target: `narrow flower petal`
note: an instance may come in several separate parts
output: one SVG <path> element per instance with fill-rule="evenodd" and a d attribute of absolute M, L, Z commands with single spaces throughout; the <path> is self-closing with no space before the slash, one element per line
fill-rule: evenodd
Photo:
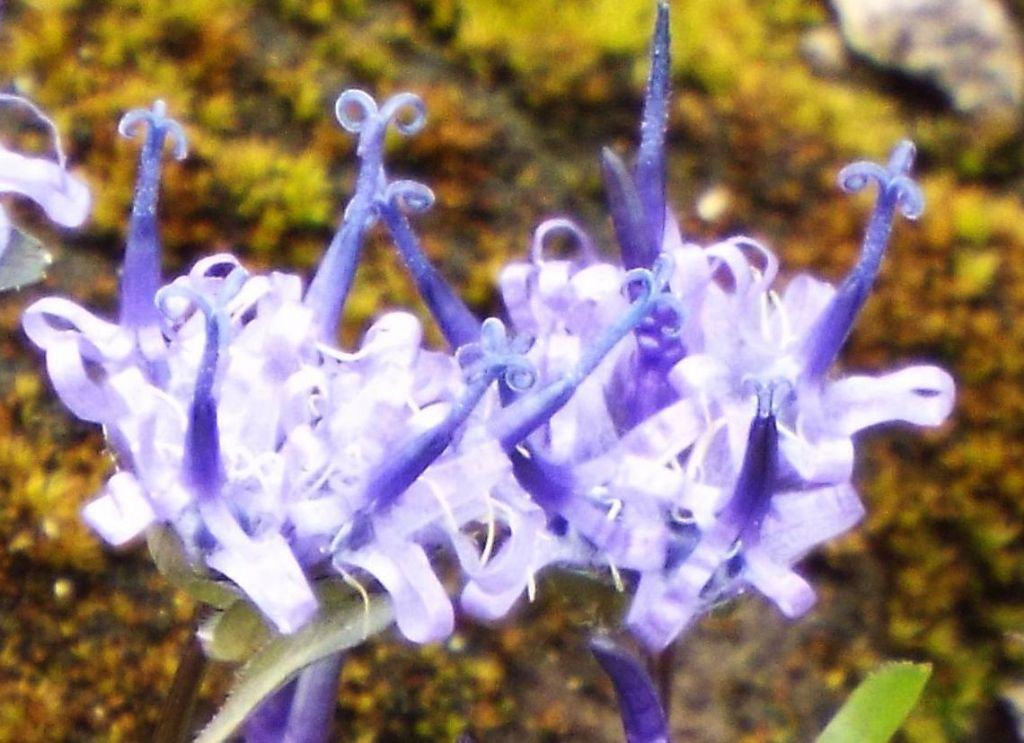
<path fill-rule="evenodd" d="M 402 259 L 417 285 L 419 293 L 426 303 L 451 348 L 456 349 L 479 338 L 479 322 L 458 295 L 428 260 L 399 203 L 399 195 L 392 193 L 393 189 L 389 187 L 387 197 L 381 207 L 383 217 Z M 396 187 L 402 181 L 391 185 Z M 425 193 L 431 193 L 424 186 Z"/>
<path fill-rule="evenodd" d="M 778 493 L 773 499 L 771 508 L 764 521 L 757 550 L 780 564 L 792 564 L 804 556 L 813 548 L 847 532 L 863 518 L 865 509 L 854 487 L 848 481 L 839 485 L 800 491 Z"/>
<path fill-rule="evenodd" d="M 0 147 L 0 192 L 20 194 L 29 198 L 41 206 L 52 221 L 66 227 L 78 227 L 85 221 L 91 206 L 91 195 L 86 184 L 66 171 L 63 166 L 47 159 L 28 157 Z"/>
<path fill-rule="evenodd" d="M 622 263 L 627 269 L 638 268 L 648 268 L 652 266 L 659 250 L 660 233 L 657 242 L 649 227 L 643 204 L 632 176 L 620 158 L 607 147 L 602 152 L 602 169 L 606 193 L 613 224 L 622 255 Z"/>
<path fill-rule="evenodd" d="M 85 506 L 82 513 L 84 520 L 112 546 L 119 547 L 142 535 L 145 530 L 155 521 L 156 515 L 135 477 L 126 472 L 118 472 L 107 482 L 103 494 Z"/>
<path fill-rule="evenodd" d="M 371 574 L 384 586 L 392 600 L 397 625 L 402 634 L 411 641 L 422 644 L 441 640 L 451 634 L 454 626 L 454 613 L 446 592 L 435 574 L 423 549 L 416 544 L 401 542 L 379 546 L 371 544 L 360 550 L 335 557 L 335 561 L 361 568 Z"/>
<path fill-rule="evenodd" d="M 274 624 L 280 632 L 288 634 L 296 631 L 311 619 L 318 607 L 318 602 L 302 570 L 285 540 L 279 535 L 274 534 L 257 539 L 233 542 L 229 547 L 217 549 L 206 558 L 209 567 L 222 573 L 242 589 L 250 599 Z"/>
<path fill-rule="evenodd" d="M 733 495 L 722 516 L 731 521 L 737 530 L 737 537 L 748 545 L 758 540 L 762 522 L 770 507 L 778 465 L 778 432 L 773 408 L 772 389 L 765 389 L 758 392 L 758 410 L 751 422 L 743 462 L 737 477 Z"/>
<path fill-rule="evenodd" d="M 824 395 L 822 404 L 831 426 L 840 433 L 847 436 L 879 423 L 891 421 L 902 421 L 922 426 L 937 426 L 944 422 L 952 410 L 955 393 L 955 387 L 952 377 L 942 369 L 932 366 L 915 366 L 877 377 L 859 376 L 846 377 L 829 386 Z"/>
<path fill-rule="evenodd" d="M 754 549 L 745 554 L 744 578 L 777 605 L 782 613 L 789 618 L 797 618 L 809 611 L 816 601 L 816 595 L 807 581 L 786 566 L 764 558 Z"/>

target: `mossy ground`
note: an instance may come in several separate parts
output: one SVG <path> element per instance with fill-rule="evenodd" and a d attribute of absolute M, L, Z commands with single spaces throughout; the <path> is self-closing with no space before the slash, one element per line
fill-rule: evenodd
<path fill-rule="evenodd" d="M 163 97 L 191 136 L 190 158 L 167 168 L 161 215 L 168 273 L 216 249 L 233 249 L 252 265 L 310 270 L 328 240 L 352 179 L 352 143 L 329 116 L 334 95 L 359 84 L 380 96 L 408 88 L 425 98 L 431 121 L 419 137 L 392 142 L 391 169 L 434 187 L 439 204 L 417 224 L 429 252 L 478 309 L 494 310 L 493 278 L 504 260 L 524 253 L 533 226 L 548 214 L 575 214 L 609 245 L 596 154 L 605 143 L 627 153 L 634 142 L 653 4 L 644 0 L 436 0 L 276 0 L 257 4 L 236 0 L 10 0 L 0 27 L 0 74 L 55 115 L 74 166 L 93 186 L 96 204 L 88 229 L 60 236 L 39 226 L 59 258 L 47 286 L 0 298 L 0 737 L 12 740 L 146 740 L 154 725 L 194 608 L 153 573 L 144 554 L 111 555 L 80 523 L 77 510 L 96 490 L 110 466 L 96 431 L 66 420 L 41 377 L 42 366 L 17 329 L 17 312 L 41 293 L 67 293 L 98 309 L 111 309 L 137 147 L 113 134 L 121 113 Z M 858 479 L 870 512 L 863 528 L 806 562 L 822 594 L 818 610 L 792 625 L 756 598 L 705 622 L 680 648 L 675 716 L 680 739 L 766 741 L 808 740 L 859 678 L 884 657 L 932 660 L 935 674 L 904 735 L 908 741 L 989 741 L 1000 689 L 1024 677 L 1024 329 L 1016 323 L 1024 304 L 1024 147 L 1016 123 L 955 118 L 937 95 L 854 62 L 817 74 L 800 51 L 806 34 L 829 25 L 827 6 L 820 1 L 689 0 L 673 7 L 675 93 L 670 134 L 671 197 L 689 235 L 705 239 L 750 231 L 776 248 L 789 272 L 808 268 L 837 279 L 853 262 L 869 201 L 839 194 L 833 175 L 852 158 L 882 158 L 902 136 L 916 140 L 928 210 L 918 225 L 900 224 L 881 279 L 846 352 L 847 367 L 872 371 L 926 359 L 952 368 L 961 386 L 953 422 L 935 433 L 892 431 L 864 436 Z M 339 726 L 350 740 L 452 740 L 466 726 L 482 740 L 617 740 L 608 687 L 582 652 L 581 638 L 610 600 L 542 584 L 540 602 L 497 631 L 467 625 L 447 646 L 415 650 L 383 641 L 357 651 L 345 671 Z M 349 309 L 346 338 L 355 338 L 375 311 L 411 300 L 410 287 L 380 242 L 371 246 Z M 725 207 L 701 220 L 695 205 L 713 191 Z M 214 704 L 226 678 L 214 674 L 203 699 Z"/>

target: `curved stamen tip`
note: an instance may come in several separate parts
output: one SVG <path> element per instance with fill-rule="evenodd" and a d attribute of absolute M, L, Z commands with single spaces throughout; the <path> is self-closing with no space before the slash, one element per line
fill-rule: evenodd
<path fill-rule="evenodd" d="M 404 213 L 419 214 L 429 211 L 435 202 L 435 196 L 432 190 L 424 184 L 411 180 L 399 180 L 390 183 L 386 186 L 383 197 L 385 202 L 397 208 Z"/>
<path fill-rule="evenodd" d="M 179 161 L 186 157 L 188 148 L 187 137 L 182 126 L 175 120 L 167 116 L 166 102 L 158 98 L 154 103 L 151 110 L 143 109 L 134 109 L 123 115 L 118 124 L 118 133 L 124 138 L 134 138 L 134 133 L 140 123 L 147 122 L 157 135 L 170 136 L 174 144 L 173 155 Z"/>
<path fill-rule="evenodd" d="M 906 219 L 915 220 L 923 214 L 925 205 L 923 193 L 918 184 L 910 177 L 901 175 L 893 179 L 889 185 L 889 190 L 894 193 L 897 200 L 897 205 Z"/>
<path fill-rule="evenodd" d="M 379 107 L 373 97 L 365 91 L 353 88 L 342 91 L 335 103 L 335 115 L 341 126 L 348 132 L 357 134 L 363 131 L 371 121 L 383 127 L 393 122 L 399 132 L 407 136 L 418 133 L 426 124 L 426 108 L 420 97 L 408 92 L 396 94 Z"/>
<path fill-rule="evenodd" d="M 880 196 L 893 201 L 907 219 L 917 219 L 924 211 L 924 196 L 919 186 L 910 175 L 916 154 L 916 148 L 910 140 L 903 140 L 894 147 L 886 166 L 866 161 L 858 161 L 847 166 L 840 171 L 838 178 L 840 188 L 849 193 L 859 192 L 873 182 L 878 184 L 881 192 Z"/>

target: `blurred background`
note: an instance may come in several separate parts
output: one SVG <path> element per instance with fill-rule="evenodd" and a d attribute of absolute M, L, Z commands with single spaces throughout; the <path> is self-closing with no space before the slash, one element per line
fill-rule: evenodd
<path fill-rule="evenodd" d="M 439 201 L 416 225 L 434 261 L 480 312 L 500 312 L 492 287 L 502 263 L 524 255 L 534 226 L 547 216 L 571 215 L 589 228 L 611 256 L 611 231 L 602 199 L 598 155 L 603 144 L 631 156 L 636 142 L 654 0 L 75 0 L 7 0 L 0 15 L 0 84 L 31 98 L 57 119 L 73 170 L 93 187 L 95 207 L 86 229 L 58 234 L 30 207 L 14 206 L 17 222 L 45 242 L 57 259 L 45 284 L 0 298 L 0 739 L 23 741 L 149 741 L 191 627 L 195 605 L 154 572 L 144 548 L 115 555 L 81 525 L 78 513 L 112 468 L 98 432 L 66 417 L 17 324 L 20 310 L 44 293 L 68 294 L 98 312 L 111 314 L 139 143 L 115 136 L 122 113 L 162 97 L 190 135 L 190 158 L 166 165 L 161 218 L 167 276 L 214 251 L 232 250 L 253 268 L 276 267 L 309 275 L 341 214 L 354 173 L 353 141 L 333 121 L 333 99 L 344 87 L 362 86 L 379 98 L 408 89 L 426 100 L 430 123 L 418 137 L 390 142 L 389 171 L 430 184 Z M 853 264 L 872 199 L 838 192 L 835 173 L 854 159 L 884 160 L 895 141 L 910 136 L 920 148 L 917 171 L 929 205 L 918 223 L 899 223 L 879 283 L 846 350 L 845 368 L 873 372 L 924 361 L 951 368 L 961 386 L 953 420 L 937 432 L 889 430 L 862 435 L 857 478 L 870 515 L 860 529 L 804 561 L 821 597 L 815 611 L 793 624 L 755 595 L 708 618 L 678 644 L 672 726 L 678 741 L 787 741 L 812 739 L 859 680 L 886 658 L 931 661 L 935 674 L 902 736 L 905 741 L 1015 741 L 1024 697 L 1024 325 L 1016 322 L 1024 304 L 1024 141 L 1020 117 L 1024 83 L 1024 3 L 1019 0 L 673 0 L 673 93 L 669 139 L 669 197 L 688 237 L 701 241 L 748 233 L 775 247 L 788 276 L 806 269 L 835 281 Z M 582 646 L 588 631 L 617 620 L 622 598 L 585 580 L 541 578 L 537 601 L 495 629 L 464 622 L 446 645 L 416 649 L 391 636 L 357 650 L 345 667 L 335 729 L 347 741 L 451 741 L 465 731 L 479 741 L 621 740 L 611 690 Z M 345 339 L 356 339 L 374 314 L 393 306 L 421 307 L 384 241 L 372 241 L 348 309 Z M 0 132 L 29 149 L 45 149 L 45 136 L 4 110 Z M 199 717 L 208 716 L 231 676 L 214 668 L 204 686 Z"/>

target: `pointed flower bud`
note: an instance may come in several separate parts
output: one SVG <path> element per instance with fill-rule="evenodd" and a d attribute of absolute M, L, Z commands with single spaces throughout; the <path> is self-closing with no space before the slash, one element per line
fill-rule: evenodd
<path fill-rule="evenodd" d="M 650 53 L 650 70 L 646 88 L 641 128 L 641 138 L 634 175 L 649 237 L 647 243 L 652 246 L 660 246 L 663 237 L 666 212 L 666 190 L 665 135 L 668 118 L 668 108 L 671 83 L 671 59 L 668 2 L 660 0 L 657 5 L 657 17 Z M 651 266 L 652 254 L 630 260 L 623 256 L 623 263 L 626 268 Z"/>

